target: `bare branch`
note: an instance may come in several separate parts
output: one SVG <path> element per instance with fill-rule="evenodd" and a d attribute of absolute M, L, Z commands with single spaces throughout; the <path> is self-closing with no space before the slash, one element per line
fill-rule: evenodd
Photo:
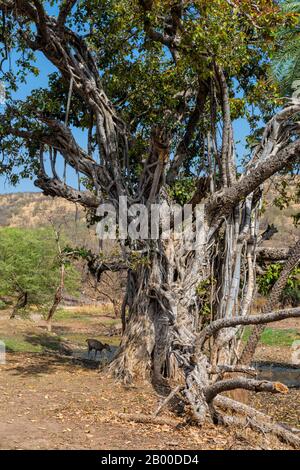
<path fill-rule="evenodd" d="M 66 199 L 72 202 L 76 202 L 87 208 L 97 208 L 101 202 L 99 198 L 94 194 L 88 191 L 79 191 L 74 189 L 67 185 L 57 178 L 50 178 L 46 175 L 41 173 L 37 179 L 34 183 L 36 186 L 43 190 L 44 194 L 54 197 L 58 196 Z"/>
<path fill-rule="evenodd" d="M 198 337 L 196 341 L 197 345 L 197 349 L 201 349 L 205 341 L 210 337 L 219 331 L 220 329 L 233 327 L 243 325 L 254 325 L 271 323 L 276 321 L 280 321 L 289 318 L 300 318 L 300 307 L 298 308 L 290 309 L 258 315 L 252 315 L 240 317 L 219 319 L 219 320 L 214 321 L 208 326 L 202 330 Z"/>
<path fill-rule="evenodd" d="M 223 71 L 221 67 L 215 66 L 216 75 L 219 83 L 220 88 L 221 96 L 223 119 L 222 146 L 222 154 L 221 158 L 222 170 L 222 176 L 223 182 L 225 187 L 230 186 L 236 181 L 236 167 L 234 159 L 233 138 L 231 115 L 229 97 L 229 92 L 227 83 L 226 78 Z"/>
<path fill-rule="evenodd" d="M 255 420 L 259 425 L 266 426 L 266 429 L 274 433 L 277 437 L 291 445 L 296 448 L 300 448 L 300 439 L 294 434 L 295 430 L 287 428 L 279 423 L 274 423 L 271 418 L 267 415 L 247 405 L 224 396 L 218 395 L 214 400 L 214 405 L 224 410 L 229 410 L 232 412 L 238 413 L 248 418 L 249 417 Z"/>
<path fill-rule="evenodd" d="M 300 143 L 299 139 L 289 144 L 292 134 L 299 134 L 299 124 L 294 124 L 289 121 L 292 117 L 300 112 L 300 103 L 298 102 L 286 108 L 280 112 L 271 120 L 267 126 L 261 143 L 255 151 L 252 160 L 247 169 L 247 174 L 231 187 L 222 190 L 214 194 L 208 201 L 206 205 L 207 213 L 212 220 L 221 220 L 223 216 L 228 216 L 236 205 L 260 186 L 265 181 L 270 177 L 293 163 L 300 161 Z"/>
<path fill-rule="evenodd" d="M 257 256 L 260 261 L 268 261 L 270 262 L 283 261 L 287 259 L 289 254 L 289 249 L 287 248 L 262 247 L 261 248 L 260 246 L 257 250 Z"/>
<path fill-rule="evenodd" d="M 261 162 L 256 168 L 251 171 L 248 175 L 241 179 L 233 186 L 215 194 L 207 204 L 206 208 L 208 213 L 212 218 L 217 217 L 227 216 L 235 206 L 260 185 L 270 177 L 286 167 L 291 163 L 295 163 L 300 160 L 300 140 L 292 143 L 278 153 L 274 159 Z"/>
<path fill-rule="evenodd" d="M 252 376 L 256 376 L 258 371 L 254 368 L 247 366 L 243 366 L 223 365 L 217 365 L 219 366 L 211 367 L 208 371 L 210 374 L 215 375 L 227 373 L 242 373 L 247 374 Z"/>
<path fill-rule="evenodd" d="M 153 413 L 153 417 L 156 418 L 164 407 L 168 404 L 171 399 L 183 388 L 181 385 L 179 385 L 175 387 L 165 399 L 158 407 L 156 411 Z"/>
<path fill-rule="evenodd" d="M 299 449 L 300 445 L 300 439 L 292 432 L 282 426 L 275 423 L 259 422 L 256 419 L 248 417 L 241 417 L 229 415 L 222 415 L 222 420 L 225 425 L 230 426 L 236 426 L 240 427 L 244 429 L 248 427 L 257 432 L 261 433 L 265 436 L 268 432 L 274 435 L 282 441 L 296 449 Z"/>
<path fill-rule="evenodd" d="M 63 26 L 65 23 L 67 17 L 70 13 L 74 5 L 76 4 L 77 0 L 62 0 L 58 16 L 57 22 L 59 27 Z"/>

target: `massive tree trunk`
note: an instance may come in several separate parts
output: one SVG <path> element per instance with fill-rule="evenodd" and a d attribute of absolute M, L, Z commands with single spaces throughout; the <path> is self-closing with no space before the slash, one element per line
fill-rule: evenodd
<path fill-rule="evenodd" d="M 187 367 L 193 355 L 196 337 L 212 319 L 245 316 L 248 312 L 254 292 L 255 253 L 253 247 L 253 238 L 257 235 L 258 225 L 250 227 L 251 214 L 256 212 L 260 201 L 251 196 L 244 206 L 239 206 L 226 226 L 216 232 L 209 241 L 210 229 L 203 219 L 203 241 L 192 249 L 188 248 L 184 240 L 180 240 L 172 238 L 154 243 L 150 241 L 146 251 L 143 245 L 143 258 L 136 270 L 129 270 L 126 297 L 129 313 L 119 353 L 112 366 L 116 376 L 130 378 L 151 376 L 155 379 L 159 379 L 163 376 L 175 376 L 179 370 Z M 219 333 L 205 348 L 213 366 L 223 363 L 233 364 L 237 361 L 236 349 L 237 326 L 224 333 Z M 241 282 L 244 287 L 242 295 L 240 289 Z M 242 263 L 242 259 L 246 259 L 246 263 Z M 252 230 L 251 236 L 247 233 Z"/>
<path fill-rule="evenodd" d="M 142 377 L 151 376 L 158 379 L 162 376 L 169 376 L 175 374 L 176 357 L 179 357 L 181 348 L 190 347 L 200 324 L 200 315 L 196 291 L 201 279 L 207 279 L 209 271 L 205 265 L 205 253 L 186 251 L 184 244 L 181 240 L 171 239 L 154 243 L 149 243 L 149 250 L 135 271 L 129 270 L 126 298 L 129 312 L 119 353 L 112 367 L 117 376 Z"/>

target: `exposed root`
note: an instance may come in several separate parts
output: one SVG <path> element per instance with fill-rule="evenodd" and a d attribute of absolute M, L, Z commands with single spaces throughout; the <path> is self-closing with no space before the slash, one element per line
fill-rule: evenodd
<path fill-rule="evenodd" d="M 229 410 L 236 413 L 240 414 L 244 419 L 234 416 L 223 416 L 224 422 L 225 424 L 230 425 L 234 424 L 245 427 L 245 426 L 249 425 L 253 430 L 266 433 L 272 433 L 282 441 L 292 446 L 297 449 L 300 449 L 300 438 L 296 435 L 295 431 L 279 423 L 274 423 L 271 417 L 252 408 L 247 405 L 237 402 L 229 398 L 221 396 L 215 397 L 214 404 L 218 407 L 227 411 Z"/>
<path fill-rule="evenodd" d="M 158 406 L 157 410 L 153 413 L 153 416 L 155 419 L 162 410 L 182 388 L 179 384 L 175 389 L 171 391 L 171 392 L 163 402 Z"/>

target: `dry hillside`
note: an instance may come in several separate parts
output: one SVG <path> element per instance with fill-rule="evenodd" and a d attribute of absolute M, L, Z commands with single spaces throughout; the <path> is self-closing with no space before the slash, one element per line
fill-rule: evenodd
<path fill-rule="evenodd" d="M 0 195 L 0 226 L 17 227 L 37 227 L 49 225 L 49 217 L 57 224 L 63 223 L 67 234 L 73 241 L 74 245 L 83 245 L 96 249 L 97 245 L 97 241 L 95 235 L 95 226 L 88 229 L 86 225 L 85 212 L 79 205 L 76 210 L 75 204 L 63 199 L 47 197 L 40 193 L 16 193 L 14 194 Z M 292 216 L 300 212 L 300 203 L 293 202 L 289 208 L 282 210 L 274 205 L 274 201 L 278 194 L 273 180 L 265 189 L 265 200 L 263 218 L 261 225 L 262 231 L 266 228 L 268 224 L 275 224 L 279 232 L 266 244 L 278 246 L 292 245 L 299 234 L 299 228 L 295 227 Z M 295 184 L 290 184 L 287 189 L 290 194 L 295 192 Z"/>

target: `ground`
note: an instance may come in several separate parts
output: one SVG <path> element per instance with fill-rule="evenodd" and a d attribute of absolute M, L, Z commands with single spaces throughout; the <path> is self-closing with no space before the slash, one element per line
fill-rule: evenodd
<path fill-rule="evenodd" d="M 64 339 L 83 347 L 87 337 L 96 337 L 116 346 L 118 338 L 104 335 L 111 325 L 118 323 L 109 309 L 90 308 L 64 309 L 59 312 L 51 335 L 46 332 L 44 322 L 37 313 L 27 320 L 9 320 L 7 311 L 0 311 L 0 337 L 7 345 L 6 365 L 0 365 L 0 449 L 192 449 L 283 449 L 288 447 L 269 435 L 260 435 L 248 429 L 233 429 L 207 424 L 201 429 L 191 426 L 182 427 L 182 419 L 173 416 L 166 408 L 161 415 L 162 420 L 171 420 L 171 424 L 143 424 L 125 420 L 124 414 L 136 414 L 151 415 L 160 401 L 149 385 L 140 382 L 129 388 L 118 384 L 104 371 L 100 371 L 91 364 L 80 363 L 56 354 L 59 345 Z M 300 391 L 292 390 L 289 395 L 280 397 L 263 394 L 249 396 L 250 402 L 258 408 L 284 422 L 299 427 Z M 273 327 L 275 334 L 268 333 L 257 353 L 257 359 L 290 361 L 290 343 L 299 337 L 300 329 L 296 322 L 291 321 Z"/>

